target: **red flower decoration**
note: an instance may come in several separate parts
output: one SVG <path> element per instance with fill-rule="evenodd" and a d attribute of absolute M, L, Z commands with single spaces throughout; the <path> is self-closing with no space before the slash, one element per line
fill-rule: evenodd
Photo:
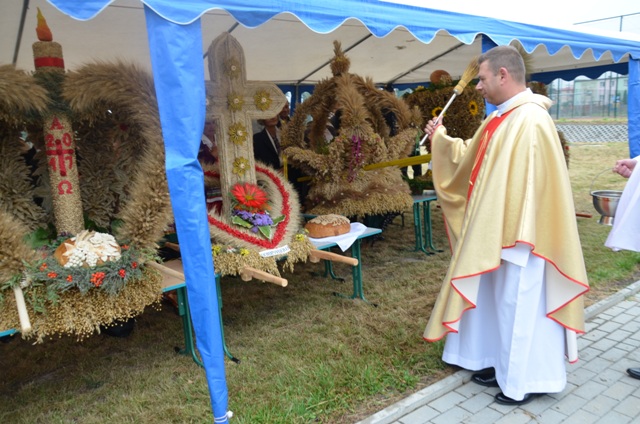
<path fill-rule="evenodd" d="M 99 287 L 101 286 L 103 282 L 105 277 L 105 273 L 103 272 L 97 272 L 92 274 L 90 281 L 95 287 Z"/>
<path fill-rule="evenodd" d="M 73 279 L 72 275 L 68 275 L 66 279 L 66 281 L 71 282 L 73 281 Z"/>
<path fill-rule="evenodd" d="M 242 184 L 237 184 L 232 188 L 231 193 L 239 204 L 240 208 L 251 211 L 260 211 L 266 209 L 267 196 L 265 192 L 253 184 L 247 183 Z"/>
<path fill-rule="evenodd" d="M 39 267 L 40 271 L 44 271 L 47 267 L 47 265 L 48 264 L 44 263 L 40 266 L 40 269 Z"/>
<path fill-rule="evenodd" d="M 118 272 L 118 273 L 121 278 L 125 278 L 126 274 L 126 273 L 125 269 L 120 269 Z"/>
<path fill-rule="evenodd" d="M 262 237 L 257 237 L 245 232 L 242 232 L 209 215 L 208 218 L 209 224 L 235 237 L 243 240 L 254 245 L 269 249 L 278 246 L 284 237 L 289 225 L 291 210 L 289 195 L 279 178 L 267 168 L 256 166 L 256 171 L 264 175 L 276 185 L 278 191 L 282 197 L 282 208 L 281 213 L 286 218 L 275 228 L 275 233 L 271 240 L 267 240 Z M 219 174 L 211 171 L 205 171 L 206 176 L 214 178 L 219 178 Z"/>
<path fill-rule="evenodd" d="M 52 278 L 52 279 L 57 277 L 57 273 L 53 272 L 49 272 L 47 275 L 48 278 Z"/>
<path fill-rule="evenodd" d="M 136 269 L 138 266 L 137 262 L 132 262 L 132 268 Z"/>

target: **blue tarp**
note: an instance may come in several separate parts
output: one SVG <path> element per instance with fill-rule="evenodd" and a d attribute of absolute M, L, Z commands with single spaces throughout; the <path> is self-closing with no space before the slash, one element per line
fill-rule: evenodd
<path fill-rule="evenodd" d="M 404 27 L 425 44 L 432 41 L 438 31 L 445 30 L 464 44 L 471 44 L 478 34 L 485 34 L 487 44 L 505 45 L 517 39 L 528 53 L 543 44 L 551 56 L 567 45 L 576 59 L 591 49 L 596 60 L 609 50 L 615 62 L 630 54 L 629 103 L 629 139 L 632 155 L 640 153 L 640 91 L 638 63 L 640 56 L 640 44 L 633 41 L 558 29 L 373 0 L 328 0 L 308 2 L 283 0 L 141 0 L 144 4 L 152 63 L 166 152 L 167 175 L 182 254 L 189 298 L 198 347 L 205 365 L 215 422 L 227 423 L 227 393 L 213 270 L 204 196 L 202 171 L 196 159 L 204 118 L 204 79 L 201 52 L 200 18 L 205 11 L 216 9 L 225 10 L 245 27 L 257 27 L 283 12 L 292 13 L 312 30 L 321 33 L 330 33 L 352 17 L 361 21 L 374 36 L 383 37 L 399 27 Z M 57 8 L 74 19 L 85 20 L 93 18 L 110 4 L 112 0 L 47 0 Z"/>
<path fill-rule="evenodd" d="M 628 97 L 628 129 L 629 141 L 630 157 L 633 158 L 640 155 L 640 59 L 629 60 Z"/>
<path fill-rule="evenodd" d="M 200 21 L 180 26 L 163 19 L 145 6 L 146 18 L 153 73 L 163 78 L 154 78 L 166 155 L 166 171 L 186 280 L 189 303 L 198 349 L 204 365 L 216 423 L 227 423 L 227 392 L 224 365 L 224 357 L 218 311 L 218 307 L 209 229 L 206 218 L 203 171 L 197 159 L 205 115 L 205 91 L 201 52 L 202 48 Z"/>

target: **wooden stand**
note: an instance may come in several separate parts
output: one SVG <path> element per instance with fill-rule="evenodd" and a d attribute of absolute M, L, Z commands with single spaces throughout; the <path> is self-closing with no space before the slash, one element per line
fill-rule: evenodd
<path fill-rule="evenodd" d="M 337 254 L 332 252 L 320 250 L 312 250 L 309 255 L 310 262 L 314 263 L 318 263 L 322 259 L 331 261 L 344 263 L 353 266 L 357 266 L 359 262 L 357 258 L 349 257 Z"/>
<path fill-rule="evenodd" d="M 278 277 L 263 271 L 257 270 L 257 269 L 245 266 L 240 270 L 240 276 L 243 281 L 249 281 L 253 278 L 278 285 L 282 287 L 286 287 L 288 285 L 288 281 L 284 278 Z"/>
<path fill-rule="evenodd" d="M 22 290 L 20 286 L 18 285 L 13 287 L 19 318 L 22 333 L 25 334 L 31 331 L 31 325 Z"/>

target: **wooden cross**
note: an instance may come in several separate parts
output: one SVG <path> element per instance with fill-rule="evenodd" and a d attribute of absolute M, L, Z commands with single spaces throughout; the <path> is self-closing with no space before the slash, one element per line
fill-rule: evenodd
<path fill-rule="evenodd" d="M 273 83 L 247 81 L 245 61 L 243 50 L 238 41 L 228 33 L 223 33 L 214 40 L 208 50 L 209 64 L 209 73 L 212 80 L 206 83 L 208 108 L 208 118 L 213 117 L 216 121 L 216 142 L 218 146 L 221 191 L 223 199 L 223 216 L 230 216 L 231 206 L 229 199 L 231 188 L 237 183 L 256 183 L 255 165 L 253 147 L 252 119 L 271 119 L 280 112 L 287 101 L 281 90 Z"/>

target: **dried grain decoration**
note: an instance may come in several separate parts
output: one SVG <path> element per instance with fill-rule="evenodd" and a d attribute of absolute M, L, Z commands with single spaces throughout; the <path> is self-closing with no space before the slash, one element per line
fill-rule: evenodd
<path fill-rule="evenodd" d="M 417 114 L 401 99 L 396 98 L 393 94 L 376 88 L 371 79 L 348 73 L 349 62 L 340 47 L 340 43 L 334 42 L 335 56 L 332 65 L 333 78 L 321 81 L 315 88 L 314 93 L 305 102 L 298 106 L 290 122 L 283 131 L 284 152 L 290 162 L 311 177 L 311 187 L 307 198 L 306 211 L 313 214 L 335 213 L 348 216 L 380 214 L 398 212 L 411 205 L 412 201 L 407 184 L 403 181 L 399 168 L 365 171 L 364 166 L 406 157 L 412 152 L 421 123 Z M 327 126 L 333 122 L 337 123 L 335 116 L 339 116 L 339 127 L 334 129 L 338 132 L 330 141 L 326 139 Z M 307 128 L 306 120 L 308 116 L 313 117 Z"/>
<path fill-rule="evenodd" d="M 30 116 L 39 115 L 45 112 L 48 106 L 49 100 L 46 90 L 37 84 L 32 77 L 25 72 L 20 70 L 16 70 L 12 65 L 4 65 L 0 67 L 0 102 L 0 121 L 3 127 L 18 127 L 22 125 L 24 120 Z"/>
<path fill-rule="evenodd" d="M 10 213 L 4 211 L 0 211 L 0 283 L 4 283 L 16 278 L 20 278 L 24 270 L 24 262 L 29 262 L 36 259 L 36 253 L 25 244 L 23 239 L 30 230 L 14 216 Z M 3 327 L 7 329 L 13 327 Z"/>
<path fill-rule="evenodd" d="M 122 162 L 109 177 L 118 181 L 106 203 L 114 202 L 113 195 L 122 196 L 123 204 L 119 210 L 114 211 L 116 217 L 123 222 L 117 231 L 117 237 L 141 248 L 155 248 L 171 218 L 170 203 L 164 163 L 164 148 L 153 82 L 150 76 L 136 66 L 119 62 L 115 63 L 96 62 L 69 73 L 64 85 L 63 95 L 83 126 L 83 138 L 79 143 L 84 155 L 89 158 L 88 163 L 94 169 L 100 165 L 99 157 L 108 162 L 112 158 L 105 158 L 100 154 L 104 146 L 99 145 L 101 140 L 107 140 L 107 136 L 117 134 L 120 138 L 118 145 L 112 144 Z M 99 219 L 105 219 L 104 205 L 100 204 L 100 189 L 102 185 L 98 184 L 93 195 L 87 194 L 86 198 L 93 202 L 88 207 Z M 96 180 L 100 176 L 89 172 L 90 179 Z"/>
<path fill-rule="evenodd" d="M 288 241 L 289 253 L 266 257 L 260 256 L 259 251 L 254 244 L 243 240 L 241 236 L 236 236 L 220 229 L 210 221 L 210 232 L 212 239 L 212 247 L 216 272 L 222 275 L 237 275 L 245 265 L 278 276 L 282 275 L 276 260 L 285 260 L 280 264 L 283 271 L 293 272 L 295 263 L 306 261 L 311 250 L 315 249 L 306 236 L 301 233 L 301 219 L 299 213 L 291 213 L 288 228 L 283 238 Z M 259 169 L 267 169 L 264 165 L 258 162 L 258 168 L 256 176 L 259 187 L 264 190 L 270 200 L 271 211 L 283 211 L 283 198 L 280 194 L 281 190 L 287 193 L 286 201 L 291 204 L 297 204 L 297 193 L 292 186 L 279 172 L 271 171 L 269 173 L 259 172 Z M 218 165 L 203 165 L 206 189 L 220 189 L 220 175 Z M 232 227 L 231 218 L 214 209 L 209 212 L 210 218 L 214 218 L 216 223 Z"/>
<path fill-rule="evenodd" d="M 443 123 L 447 128 L 447 132 L 450 136 L 465 139 L 471 138 L 483 120 L 485 112 L 484 98 L 473 86 L 468 89 L 464 90 L 450 106 L 443 118 Z M 452 87 L 456 81 L 452 81 L 441 84 L 436 84 L 426 87 L 420 86 L 412 93 L 405 96 L 407 103 L 419 109 L 425 122 L 435 118 L 440 114 L 444 105 L 451 96 Z M 430 151 L 429 145 L 427 141 L 427 150 Z"/>
<path fill-rule="evenodd" d="M 243 48 L 237 40 L 227 32 L 214 39 L 209 48 L 209 70 L 211 81 L 206 82 L 207 94 L 207 115 L 216 119 L 215 139 L 218 146 L 218 157 L 215 165 L 205 165 L 205 189 L 218 192 L 223 202 L 208 212 L 208 218 L 216 271 L 222 275 L 238 275 L 243 267 L 247 266 L 279 276 L 276 259 L 286 259 L 285 268 L 292 268 L 294 262 L 306 260 L 313 245 L 300 233 L 300 207 L 297 192 L 281 172 L 255 160 L 250 131 L 251 119 L 267 119 L 276 116 L 282 109 L 287 101 L 281 90 L 274 84 L 261 81 L 247 81 L 246 76 L 246 66 Z M 238 207 L 239 197 L 231 193 L 243 186 L 242 192 L 250 187 L 264 191 L 268 211 L 260 210 L 261 215 L 267 215 L 277 222 L 265 230 L 266 225 L 244 226 L 233 208 Z"/>
<path fill-rule="evenodd" d="M 158 303 L 161 299 L 161 287 L 162 277 L 159 272 L 146 266 L 143 272 L 144 277 L 128 285 L 115 296 L 102 291 L 93 291 L 91 295 L 82 295 L 79 291 L 71 290 L 61 294 L 58 303 L 47 302 L 46 307 L 47 314 L 37 313 L 29 303 L 28 307 L 33 327 L 32 332 L 22 337 L 33 339 L 38 343 L 44 342 L 47 338 L 65 336 L 74 336 L 80 341 L 93 334 L 100 332 L 100 327 L 112 324 L 115 319 L 125 320 L 141 314 L 147 307 Z M 0 328 L 19 328 L 19 321 L 15 301 L 12 296 L 6 296 L 4 310 L 0 317 Z M 39 286 L 25 292 L 25 298 L 32 296 L 44 297 L 44 286 Z"/>
<path fill-rule="evenodd" d="M 29 229 L 34 231 L 45 219 L 45 212 L 39 205 L 34 202 L 34 189 L 32 182 L 31 169 L 25 161 L 26 144 L 19 137 L 19 131 L 8 128 L 4 131 L 0 129 L 0 210 L 13 216 Z"/>
<path fill-rule="evenodd" d="M 45 114 L 50 103 L 46 90 L 42 87 L 29 75 L 9 65 L 0 66 L 0 210 L 11 214 L 30 229 L 34 229 L 44 218 L 45 212 L 41 207 L 35 204 L 33 199 L 35 194 L 31 182 L 31 171 L 25 160 L 26 144 L 20 139 L 22 131 L 28 123 L 37 122 Z"/>

